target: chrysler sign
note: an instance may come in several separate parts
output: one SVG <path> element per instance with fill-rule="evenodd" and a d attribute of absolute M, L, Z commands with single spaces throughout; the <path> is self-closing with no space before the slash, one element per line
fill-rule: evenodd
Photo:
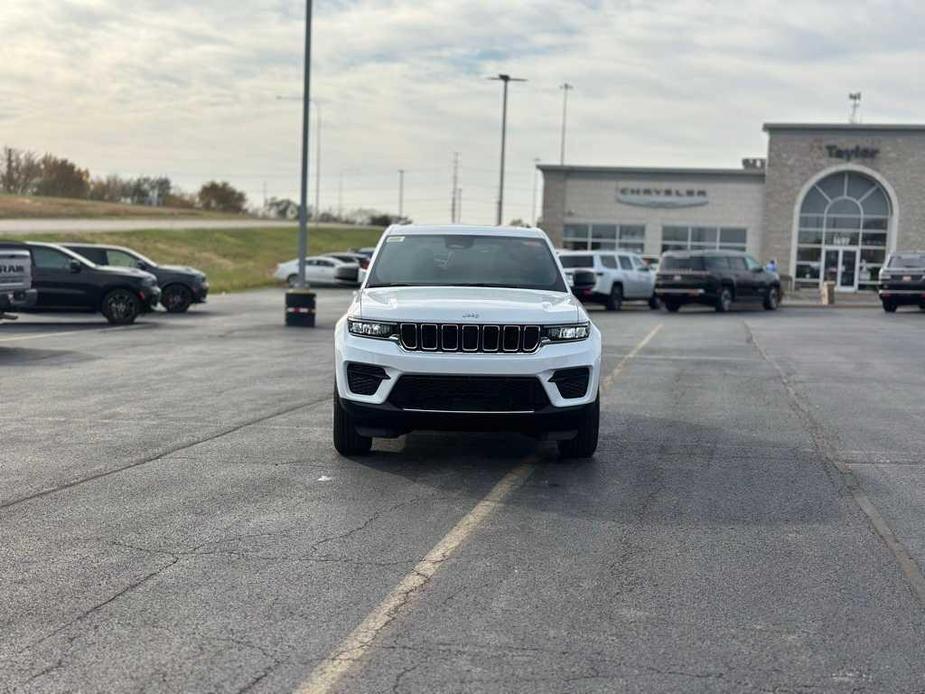
<path fill-rule="evenodd" d="M 678 208 L 702 206 L 708 204 L 707 190 L 675 186 L 657 185 L 618 184 L 616 198 L 618 202 L 628 205 L 657 208 Z"/>

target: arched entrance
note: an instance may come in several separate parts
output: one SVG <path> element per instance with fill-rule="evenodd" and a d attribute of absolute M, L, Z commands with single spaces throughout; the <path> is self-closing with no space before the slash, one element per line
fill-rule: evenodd
<path fill-rule="evenodd" d="M 805 192 L 798 215 L 798 238 L 794 278 L 797 287 L 815 287 L 826 281 L 834 281 L 837 291 L 852 292 L 861 289 L 875 289 L 879 271 L 884 262 L 888 247 L 893 211 L 889 196 L 880 183 L 872 177 L 855 170 L 846 170 L 832 173 L 820 179 Z"/>

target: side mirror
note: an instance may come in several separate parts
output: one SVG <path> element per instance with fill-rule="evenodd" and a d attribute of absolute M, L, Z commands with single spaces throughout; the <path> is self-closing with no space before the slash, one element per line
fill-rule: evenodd
<path fill-rule="evenodd" d="M 579 292 L 592 289 L 597 283 L 597 277 L 593 271 L 583 270 L 576 270 L 573 274 L 573 279 L 572 288 L 574 292 Z"/>
<path fill-rule="evenodd" d="M 75 259 L 71 259 L 69 262 L 69 269 L 71 273 L 78 273 L 82 271 L 82 263 Z"/>

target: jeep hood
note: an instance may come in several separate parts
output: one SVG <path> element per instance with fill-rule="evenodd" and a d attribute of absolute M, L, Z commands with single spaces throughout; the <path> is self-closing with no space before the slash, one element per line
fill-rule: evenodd
<path fill-rule="evenodd" d="M 355 305 L 357 314 L 364 319 L 403 322 L 492 323 L 523 323 L 548 324 L 569 323 L 585 319 L 583 311 L 571 294 L 549 291 L 512 288 L 452 287 L 382 287 L 362 290 Z"/>
<path fill-rule="evenodd" d="M 202 271 L 188 266 L 170 265 L 158 265 L 157 269 L 175 273 L 198 275 L 206 275 Z"/>

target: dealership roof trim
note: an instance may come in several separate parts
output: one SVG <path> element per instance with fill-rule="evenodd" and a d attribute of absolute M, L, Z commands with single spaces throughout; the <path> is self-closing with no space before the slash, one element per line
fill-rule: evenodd
<path fill-rule="evenodd" d="M 766 172 L 762 169 L 728 168 L 668 167 L 622 167 L 538 164 L 537 168 L 544 172 L 584 173 L 599 174 L 638 175 L 706 176 L 724 176 L 758 178 L 764 178 Z"/>
<path fill-rule="evenodd" d="M 778 130 L 837 131 L 853 132 L 888 131 L 925 132 L 925 124 L 873 124 L 863 123 L 859 124 L 845 123 L 765 123 L 762 128 L 766 132 Z"/>

